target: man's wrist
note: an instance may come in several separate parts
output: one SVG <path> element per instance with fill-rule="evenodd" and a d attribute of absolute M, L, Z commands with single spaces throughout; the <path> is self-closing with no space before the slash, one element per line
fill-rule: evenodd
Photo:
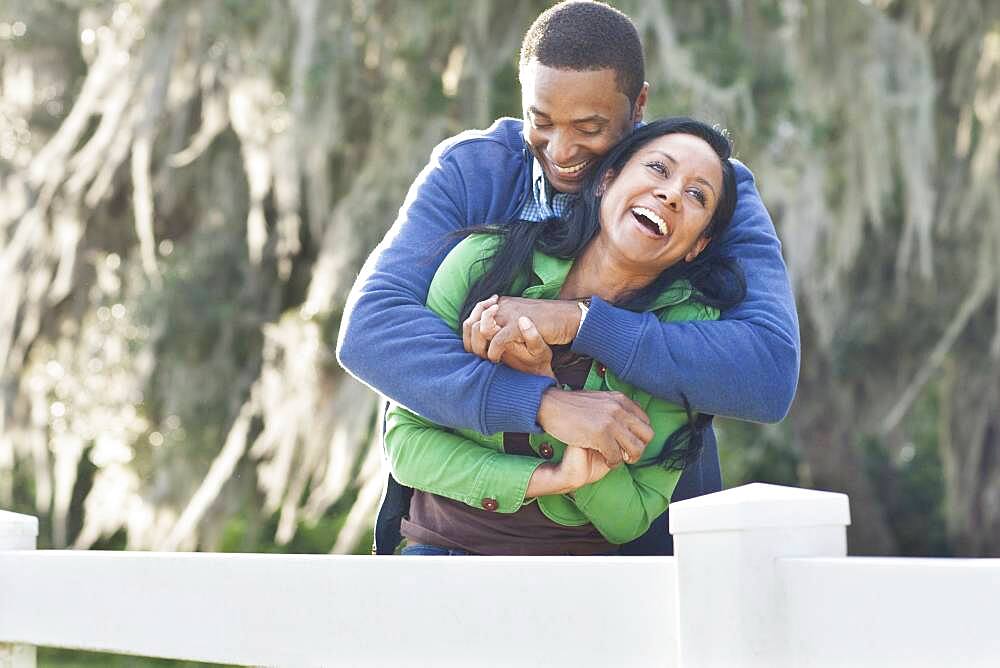
<path fill-rule="evenodd" d="M 557 393 L 562 393 L 566 391 L 557 385 L 553 385 L 542 392 L 537 415 L 537 421 L 543 431 L 550 432 L 548 425 L 550 425 L 552 416 L 551 411 L 553 410 L 558 399 Z"/>
<path fill-rule="evenodd" d="M 503 364 L 495 365 L 492 378 L 486 390 L 485 408 L 483 418 L 483 428 L 476 430 L 489 434 L 500 432 L 519 432 L 536 433 L 542 431 L 537 419 L 542 395 L 546 389 L 553 386 L 554 382 L 551 378 L 517 371 Z"/>
<path fill-rule="evenodd" d="M 540 375 L 549 378 L 558 382 L 557 376 L 550 365 L 544 369 L 540 369 L 537 375 Z"/>
<path fill-rule="evenodd" d="M 574 340 L 579 334 L 588 314 L 591 300 L 588 298 L 586 299 L 578 300 L 577 305 L 581 313 L 578 325 L 577 325 L 574 336 Z"/>
<path fill-rule="evenodd" d="M 569 344 L 575 339 L 581 327 L 586 314 L 589 309 L 589 299 L 585 300 L 561 300 L 560 305 L 562 315 L 559 319 L 561 333 L 558 337 L 559 340 L 550 342 L 554 344 Z"/>
<path fill-rule="evenodd" d="M 621 377 L 626 378 L 644 330 L 645 321 L 656 316 L 646 313 L 637 313 L 621 309 L 595 296 L 591 301 L 586 324 L 572 343 L 572 352 L 598 360 L 609 368 L 614 370 Z"/>

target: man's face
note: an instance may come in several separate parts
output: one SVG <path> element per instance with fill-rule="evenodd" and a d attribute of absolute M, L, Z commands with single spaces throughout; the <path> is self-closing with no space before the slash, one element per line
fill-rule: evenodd
<path fill-rule="evenodd" d="M 648 90 L 645 84 L 633 108 L 627 96 L 618 89 L 614 69 L 583 71 L 550 68 L 533 59 L 521 69 L 522 98 L 525 137 L 535 156 L 540 162 L 549 181 L 558 192 L 577 193 L 587 173 L 607 151 L 632 129 L 634 123 L 641 120 Z"/>

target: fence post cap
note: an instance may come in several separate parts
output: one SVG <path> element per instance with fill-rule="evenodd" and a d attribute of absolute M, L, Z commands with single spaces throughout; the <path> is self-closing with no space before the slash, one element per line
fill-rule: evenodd
<path fill-rule="evenodd" d="M 846 526 L 850 524 L 849 502 L 847 494 L 760 483 L 752 483 L 735 488 L 670 504 L 670 532 L 674 534 L 766 528 L 817 526 Z"/>
<path fill-rule="evenodd" d="M 36 517 L 0 510 L 0 537 L 24 537 L 37 538 L 38 534 L 38 520 Z"/>

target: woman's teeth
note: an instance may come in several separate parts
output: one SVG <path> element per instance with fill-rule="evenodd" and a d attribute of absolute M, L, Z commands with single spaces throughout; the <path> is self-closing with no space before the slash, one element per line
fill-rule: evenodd
<path fill-rule="evenodd" d="M 633 215 L 640 219 L 639 222 L 645 222 L 641 219 L 643 218 L 656 227 L 659 235 L 668 235 L 668 229 L 662 218 L 650 209 L 643 207 L 635 207 L 630 210 L 633 214 Z"/>

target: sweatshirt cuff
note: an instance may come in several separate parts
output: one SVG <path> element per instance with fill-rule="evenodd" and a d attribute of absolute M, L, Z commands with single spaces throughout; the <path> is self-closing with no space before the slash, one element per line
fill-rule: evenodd
<path fill-rule="evenodd" d="M 634 358 L 635 344 L 639 339 L 643 326 L 644 314 L 639 314 L 617 308 L 595 296 L 591 300 L 589 310 L 572 345 L 572 352 L 585 355 L 601 362 L 620 376 L 626 375 Z"/>
<path fill-rule="evenodd" d="M 551 378 L 518 372 L 502 364 L 497 366 L 487 391 L 483 415 L 484 433 L 489 434 L 504 432 L 538 433 L 542 431 L 536 420 L 543 392 L 556 383 Z"/>

